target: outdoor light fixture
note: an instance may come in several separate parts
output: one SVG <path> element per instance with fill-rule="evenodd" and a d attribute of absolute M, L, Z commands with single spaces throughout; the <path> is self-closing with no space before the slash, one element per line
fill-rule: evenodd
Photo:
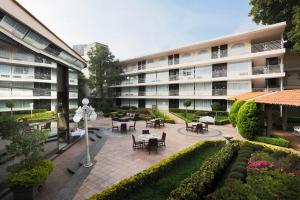
<path fill-rule="evenodd" d="M 73 118 L 73 121 L 77 123 L 83 118 L 84 120 L 85 133 L 86 141 L 86 153 L 87 153 L 85 161 L 83 166 L 86 167 L 90 167 L 94 164 L 91 161 L 89 149 L 89 144 L 88 129 L 88 125 L 87 121 L 89 120 L 93 121 L 96 120 L 97 116 L 96 112 L 95 112 L 93 107 L 88 105 L 89 104 L 89 100 L 86 98 L 85 97 L 82 101 L 83 106 L 82 107 L 80 106 L 76 111 L 76 113 Z"/>

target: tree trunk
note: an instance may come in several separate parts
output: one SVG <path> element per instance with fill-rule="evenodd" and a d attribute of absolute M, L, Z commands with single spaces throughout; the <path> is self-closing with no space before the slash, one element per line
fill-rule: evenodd
<path fill-rule="evenodd" d="M 13 116 L 13 108 L 11 108 L 11 116 Z"/>

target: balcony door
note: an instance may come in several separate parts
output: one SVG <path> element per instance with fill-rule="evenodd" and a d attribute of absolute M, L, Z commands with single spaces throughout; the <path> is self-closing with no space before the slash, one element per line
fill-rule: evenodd
<path fill-rule="evenodd" d="M 213 82 L 212 85 L 212 90 L 213 90 L 212 92 L 213 96 L 226 96 L 227 94 L 227 82 L 225 81 L 220 81 L 218 82 Z"/>
<path fill-rule="evenodd" d="M 179 108 L 179 99 L 169 99 L 169 109 L 175 108 Z"/>
<path fill-rule="evenodd" d="M 178 96 L 179 94 L 179 84 L 170 84 L 169 87 L 169 96 Z"/>
<path fill-rule="evenodd" d="M 227 75 L 227 63 L 222 63 L 220 64 L 216 64 L 212 65 L 212 76 L 213 78 L 220 77 L 226 77 Z"/>
<path fill-rule="evenodd" d="M 138 99 L 138 108 L 145 108 L 145 99 Z"/>

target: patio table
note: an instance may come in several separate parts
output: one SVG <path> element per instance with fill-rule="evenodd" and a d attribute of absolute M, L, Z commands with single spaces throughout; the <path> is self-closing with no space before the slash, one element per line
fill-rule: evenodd
<path fill-rule="evenodd" d="M 144 141 L 144 142 L 148 142 L 149 140 L 150 139 L 154 139 L 152 138 L 157 139 L 159 139 L 161 137 L 156 134 L 152 134 L 154 133 L 150 134 L 142 134 L 138 136 L 138 139 Z"/>
<path fill-rule="evenodd" d="M 131 117 L 125 116 L 118 119 L 120 120 L 118 121 L 123 122 L 128 122 L 133 118 Z"/>

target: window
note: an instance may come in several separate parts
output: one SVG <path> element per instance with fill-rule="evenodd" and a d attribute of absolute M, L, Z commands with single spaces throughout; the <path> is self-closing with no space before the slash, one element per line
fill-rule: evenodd
<path fill-rule="evenodd" d="M 10 49 L 2 46 L 0 46 L 0 58 L 5 58 L 10 59 L 11 58 L 11 54 Z"/>
<path fill-rule="evenodd" d="M 218 55 L 219 47 L 217 46 L 211 48 L 212 53 L 211 57 L 212 59 L 217 58 L 218 58 Z"/>
<path fill-rule="evenodd" d="M 169 55 L 168 58 L 168 65 L 173 65 L 173 55 Z"/>
<path fill-rule="evenodd" d="M 173 55 L 169 55 L 168 58 L 168 65 L 179 64 L 179 54 L 175 54 Z"/>
<path fill-rule="evenodd" d="M 192 69 L 183 69 L 182 71 L 182 75 L 185 76 L 191 76 L 192 74 Z"/>
<path fill-rule="evenodd" d="M 11 66 L 3 64 L 0 64 L 0 73 L 3 74 L 11 74 Z"/>
<path fill-rule="evenodd" d="M 146 68 L 146 60 L 142 60 L 144 61 L 139 61 L 138 64 L 138 70 L 142 70 Z"/>
<path fill-rule="evenodd" d="M 15 66 L 13 72 L 15 74 L 29 74 L 29 67 L 17 66 Z"/>
<path fill-rule="evenodd" d="M 231 50 L 230 51 L 232 55 L 240 55 L 245 54 L 247 53 L 247 49 L 245 44 L 243 43 L 237 43 L 231 46 Z"/>

